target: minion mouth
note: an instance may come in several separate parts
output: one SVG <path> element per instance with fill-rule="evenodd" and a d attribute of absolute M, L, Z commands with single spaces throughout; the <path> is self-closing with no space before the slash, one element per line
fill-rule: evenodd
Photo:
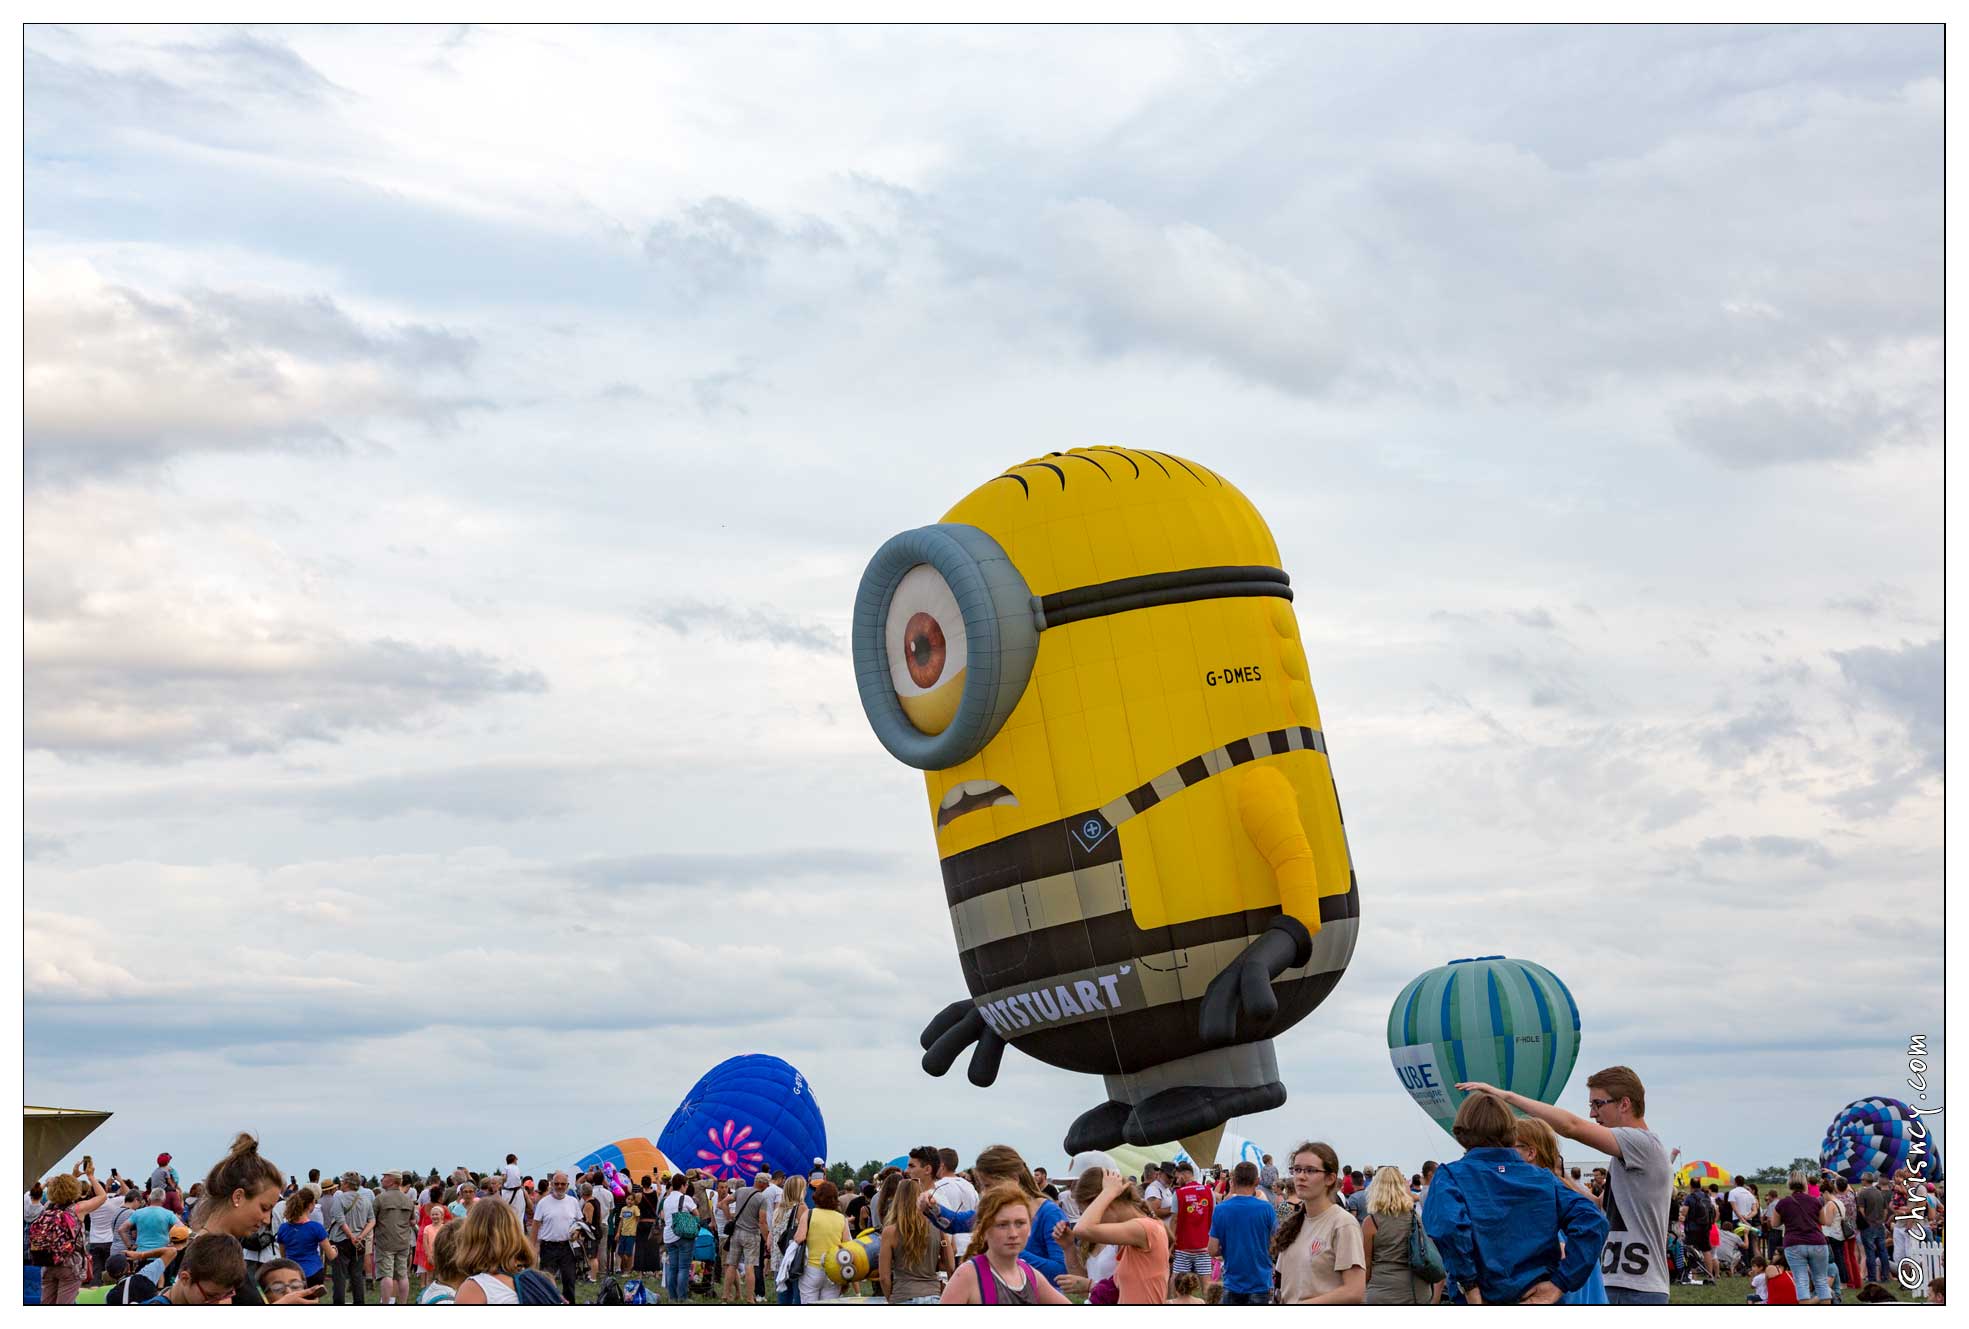
<path fill-rule="evenodd" d="M 1008 788 L 999 783 L 986 780 L 969 780 L 952 787 L 943 798 L 937 813 L 937 826 L 939 830 L 968 813 L 992 806 L 1018 806 L 1018 799 Z"/>

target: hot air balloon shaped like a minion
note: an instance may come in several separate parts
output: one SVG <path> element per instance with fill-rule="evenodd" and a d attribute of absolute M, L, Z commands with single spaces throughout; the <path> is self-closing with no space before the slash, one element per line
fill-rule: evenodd
<path fill-rule="evenodd" d="M 1356 943 L 1358 893 L 1287 577 L 1267 525 L 1242 492 L 1203 466 L 1158 452 L 1105 447 L 1050 454 L 993 477 L 933 524 L 892 537 L 872 558 L 856 595 L 854 649 L 860 699 L 879 740 L 899 760 L 922 771 L 968 998 L 945 1007 L 923 1032 L 924 1069 L 941 1076 L 970 1044 L 970 1081 L 991 1085 L 1007 1043 L 1060 1068 L 1105 1076 L 1107 1099 L 1076 1119 L 1064 1142 L 1067 1153 L 1181 1139 L 1193 1157 L 1212 1158 L 1225 1121 L 1284 1103 L 1273 1039 L 1309 1014 L 1338 982 Z"/>

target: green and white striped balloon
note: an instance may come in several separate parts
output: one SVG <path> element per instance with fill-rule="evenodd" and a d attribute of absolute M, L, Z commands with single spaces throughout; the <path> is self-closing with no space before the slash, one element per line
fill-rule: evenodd
<path fill-rule="evenodd" d="M 1577 1058 L 1580 1030 L 1578 1009 L 1567 987 L 1547 969 L 1532 962 L 1496 956 L 1456 960 L 1425 973 L 1408 983 L 1393 1003 L 1387 1028 L 1391 1060 L 1403 1086 L 1420 1107 L 1448 1132 L 1465 1095 L 1454 1088 L 1458 1082 L 1481 1081 L 1551 1104 L 1563 1091 Z"/>

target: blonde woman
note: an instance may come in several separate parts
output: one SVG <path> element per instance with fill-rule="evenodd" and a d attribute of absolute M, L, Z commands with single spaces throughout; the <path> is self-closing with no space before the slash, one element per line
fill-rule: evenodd
<path fill-rule="evenodd" d="M 767 1267 L 774 1272 L 778 1305 L 800 1305 L 800 1282 L 806 1267 L 804 1260 L 794 1264 L 788 1258 L 795 1248 L 804 1246 L 808 1235 L 809 1210 L 805 1202 L 806 1180 L 797 1176 L 789 1176 L 785 1181 L 780 1200 L 773 1210 L 767 1252 Z"/>
<path fill-rule="evenodd" d="M 517 1271 L 535 1265 L 534 1252 L 523 1231 L 514 1208 L 504 1203 L 474 1203 L 462 1220 L 445 1227 L 458 1229 L 453 1253 L 461 1280 L 457 1285 L 456 1303 L 462 1305 L 519 1305 L 515 1282 Z"/>
<path fill-rule="evenodd" d="M 1119 1305 L 1164 1304 L 1169 1284 L 1171 1239 L 1164 1222 L 1147 1214 L 1131 1183 L 1118 1171 L 1102 1170 L 1099 1185 L 1070 1231 L 1077 1240 L 1116 1247 L 1119 1256 L 1113 1276 Z M 1089 1179 L 1084 1173 L 1076 1191 L 1084 1190 Z"/>
<path fill-rule="evenodd" d="M 1366 1199 L 1367 1215 L 1361 1223 L 1361 1237 L 1368 1274 L 1364 1294 L 1365 1305 L 1435 1304 L 1441 1286 L 1422 1283 L 1410 1267 L 1409 1250 L 1411 1235 L 1416 1220 L 1415 1201 L 1398 1169 L 1385 1165 L 1374 1174 Z"/>
<path fill-rule="evenodd" d="M 1359 1222 L 1337 1201 L 1340 1182 L 1338 1156 L 1331 1146 L 1320 1142 L 1304 1142 L 1291 1154 L 1291 1184 L 1300 1206 L 1289 1212 L 1273 1234 L 1271 1250 L 1280 1278 L 1281 1304 L 1362 1304 L 1366 1288 L 1365 1255 Z"/>
<path fill-rule="evenodd" d="M 1567 1188 L 1588 1199 L 1598 1202 L 1589 1189 L 1566 1174 L 1556 1132 L 1547 1122 L 1534 1117 L 1520 1117 L 1513 1122 L 1519 1155 L 1526 1161 L 1551 1172 Z M 1597 1258 L 1586 1281 L 1580 1288 L 1562 1295 L 1561 1304 L 1604 1305 L 1609 1303 Z"/>
<path fill-rule="evenodd" d="M 889 1222 L 882 1228 L 879 1250 L 878 1279 L 888 1304 L 934 1304 L 941 1300 L 942 1286 L 936 1274 L 954 1271 L 952 1238 L 932 1227 L 921 1208 L 922 1187 L 914 1177 L 902 1177 L 893 1190 L 893 1203 L 887 1207 Z"/>
<path fill-rule="evenodd" d="M 58 1174 L 48 1183 L 45 1192 L 45 1208 L 35 1221 L 41 1232 L 48 1233 L 59 1243 L 58 1253 L 51 1263 L 43 1266 L 41 1300 L 44 1305 L 75 1304 L 84 1276 L 88 1247 L 83 1220 L 106 1202 L 109 1194 L 95 1178 L 93 1160 L 87 1162 L 86 1189 L 83 1180 L 74 1174 Z"/>

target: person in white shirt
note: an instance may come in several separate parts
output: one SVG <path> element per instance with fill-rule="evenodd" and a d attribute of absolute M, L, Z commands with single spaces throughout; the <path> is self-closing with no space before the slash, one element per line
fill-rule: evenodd
<path fill-rule="evenodd" d="M 1167 1184 L 1165 1172 L 1161 1164 L 1152 1164 L 1148 1170 L 1149 1179 L 1144 1191 L 1144 1198 L 1150 1215 L 1158 1219 L 1167 1219 L 1173 1215 L 1175 1198 L 1173 1189 Z"/>
<path fill-rule="evenodd" d="M 524 1231 L 527 1223 L 527 1204 L 522 1174 L 517 1164 L 517 1154 L 508 1153 L 502 1171 L 503 1177 L 500 1196 L 514 1211 Z"/>
<path fill-rule="evenodd" d="M 578 1269 L 572 1242 L 575 1225 L 581 1220 L 581 1203 L 571 1194 L 568 1173 L 557 1170 L 552 1176 L 548 1194 L 536 1201 L 530 1234 L 536 1242 L 542 1272 L 551 1275 L 558 1274 L 562 1295 L 570 1305 L 575 1303 Z"/>
<path fill-rule="evenodd" d="M 663 1245 L 663 1275 L 666 1300 L 674 1304 L 687 1302 L 690 1292 L 690 1271 L 694 1259 L 695 1241 L 676 1232 L 676 1220 L 681 1213 L 697 1214 L 697 1205 L 686 1189 L 686 1180 L 682 1174 L 673 1174 L 659 1207 Z"/>
<path fill-rule="evenodd" d="M 977 1210 L 979 1196 L 975 1187 L 958 1173 L 959 1156 L 954 1148 L 944 1147 L 938 1150 L 939 1160 L 938 1176 L 934 1186 L 935 1201 L 945 1208 L 959 1213 Z"/>
<path fill-rule="evenodd" d="M 94 1283 L 112 1282 L 109 1271 L 110 1259 L 116 1248 L 116 1225 L 125 1211 L 125 1194 L 120 1188 L 111 1188 L 106 1201 L 89 1214 L 87 1222 L 87 1243 L 93 1264 Z"/>

